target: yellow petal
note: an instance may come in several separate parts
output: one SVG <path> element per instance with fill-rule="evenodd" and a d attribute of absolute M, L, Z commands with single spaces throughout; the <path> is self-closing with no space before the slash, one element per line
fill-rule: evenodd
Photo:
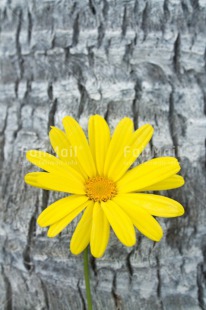
<path fill-rule="evenodd" d="M 47 186 L 44 185 L 43 187 L 38 181 L 38 176 L 40 172 L 33 172 L 26 174 L 24 177 L 24 179 L 25 183 L 31 186 L 39 188 L 46 190 L 53 190 Z"/>
<path fill-rule="evenodd" d="M 52 129 L 50 130 L 49 135 L 50 141 L 53 148 L 55 152 L 61 160 L 68 162 L 69 162 L 73 154 L 74 156 L 75 152 L 75 149 L 73 150 L 67 138 L 65 133 L 57 127 L 51 126 Z"/>
<path fill-rule="evenodd" d="M 92 227 L 91 232 L 91 240 L 90 242 L 91 252 L 94 257 L 99 258 L 103 255 L 106 249 L 109 240 L 110 230 L 110 226 L 106 216 L 105 215 L 100 204 L 101 203 L 96 202 L 94 206 L 93 215 Z"/>
<path fill-rule="evenodd" d="M 34 150 L 29 150 L 31 151 L 27 151 L 26 156 L 27 160 L 44 170 L 51 172 L 64 177 L 64 176 L 69 177 L 79 183 L 81 180 L 82 184 L 85 180 L 82 175 L 70 166 L 68 165 L 64 162 L 52 155 L 48 153 L 42 151 Z"/>
<path fill-rule="evenodd" d="M 183 186 L 185 182 L 183 177 L 179 175 L 174 175 L 160 182 L 154 184 L 143 189 L 141 190 L 145 191 L 162 190 L 167 190 L 177 188 Z"/>
<path fill-rule="evenodd" d="M 106 201 L 108 202 L 101 202 L 101 205 L 104 212 L 113 230 L 117 237 L 124 245 L 128 246 L 132 246 L 134 245 L 136 241 L 136 237 L 134 228 L 133 224 L 131 220 L 128 216 L 116 203 L 111 200 Z"/>
<path fill-rule="evenodd" d="M 79 172 L 85 179 L 86 175 L 78 161 L 77 156 L 77 147 L 75 146 L 72 147 L 69 142 L 66 135 L 63 131 L 58 128 L 52 126 L 52 128 L 49 133 L 50 141 L 53 148 L 58 157 L 68 165 Z"/>
<path fill-rule="evenodd" d="M 67 137 L 70 143 L 73 148 L 77 147 L 77 159 L 87 175 L 88 176 L 93 178 L 96 174 L 96 170 L 94 161 L 85 135 L 82 129 L 78 123 L 71 117 L 70 116 L 66 116 L 63 120 L 63 124 L 66 132 Z"/>
<path fill-rule="evenodd" d="M 107 123 L 104 119 L 104 118 L 98 115 L 95 115 L 90 117 L 88 127 L 89 142 L 91 151 L 96 164 L 97 171 L 99 175 L 103 175 L 104 165 L 106 155 L 110 141 L 110 132 L 109 127 Z"/>
<path fill-rule="evenodd" d="M 147 237 L 151 239 L 151 240 L 158 241 L 162 238 L 163 234 L 162 228 L 156 220 L 143 208 L 142 208 L 136 204 L 134 204 L 132 199 L 130 199 L 130 195 L 128 194 L 126 195 L 117 195 L 117 196 L 113 198 L 113 200 L 117 205 L 121 207 L 124 212 L 129 216 L 132 222 L 139 231 Z"/>
<path fill-rule="evenodd" d="M 72 179 L 72 176 L 67 175 L 59 177 L 58 175 L 52 173 L 42 172 L 33 172 L 27 174 L 24 179 L 27 184 L 44 189 L 48 190 L 48 189 L 56 191 L 71 193 L 78 194 L 85 194 L 85 187 L 83 183 L 82 182 L 75 179 Z"/>
<path fill-rule="evenodd" d="M 159 157 L 161 158 L 156 158 L 148 161 L 142 164 L 141 164 L 127 172 L 117 183 L 118 192 L 123 193 L 137 191 L 143 189 L 161 181 L 175 174 L 180 170 L 180 166 L 176 158 L 170 157 Z"/>
<path fill-rule="evenodd" d="M 86 209 L 73 234 L 71 240 L 70 245 L 70 249 L 72 253 L 72 254 L 77 255 L 79 254 L 86 248 L 90 241 L 91 228 L 92 224 L 92 216 L 93 212 L 94 202 L 90 200 L 89 202 L 88 200 L 88 205 Z"/>
<path fill-rule="evenodd" d="M 39 216 L 37 220 L 37 222 L 41 227 L 45 227 L 51 225 L 60 220 L 72 212 L 88 200 L 88 196 L 71 195 L 71 196 L 63 198 L 53 203 L 44 210 Z"/>
<path fill-rule="evenodd" d="M 122 177 L 123 175 L 134 162 L 144 149 L 150 140 L 153 134 L 153 127 L 149 124 L 145 124 L 135 131 L 130 138 L 128 136 L 128 139 L 123 147 L 115 156 L 115 160 L 112 161 L 110 166 L 109 169 L 108 174 L 109 176 L 113 176 L 113 180 L 116 181 Z"/>
<path fill-rule="evenodd" d="M 66 228 L 75 217 L 87 207 L 88 203 L 88 201 L 87 201 L 75 209 L 70 213 L 62 219 L 55 223 L 51 225 L 47 233 L 47 236 L 52 238 L 59 234 L 62 230 Z"/>
<path fill-rule="evenodd" d="M 105 161 L 104 170 L 104 175 L 105 175 L 114 180 L 116 180 L 116 176 L 118 173 L 119 166 L 118 168 L 119 157 L 121 157 L 124 151 L 125 146 L 127 145 L 129 140 L 131 139 L 133 131 L 133 124 L 132 120 L 126 117 L 119 122 L 114 131 L 108 150 Z M 117 167 L 117 170 L 114 168 Z"/>
<path fill-rule="evenodd" d="M 133 193 L 129 194 L 126 194 L 118 195 L 122 198 L 119 198 L 136 207 L 137 209 L 142 208 L 146 210 L 149 214 L 156 216 L 169 218 L 170 217 L 176 217 L 180 216 L 184 214 L 184 209 L 182 205 L 176 201 L 170 198 L 163 196 L 151 194 Z M 116 202 L 115 198 L 114 199 Z"/>

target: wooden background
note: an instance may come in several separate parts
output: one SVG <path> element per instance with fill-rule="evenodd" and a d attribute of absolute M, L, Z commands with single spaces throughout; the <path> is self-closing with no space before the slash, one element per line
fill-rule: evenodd
<path fill-rule="evenodd" d="M 176 199 L 184 205 L 187 214 L 181 218 L 160 220 L 165 232 L 163 240 L 155 244 L 139 234 L 136 248 L 124 248 L 113 235 L 105 255 L 102 259 L 91 260 L 92 289 L 94 309 L 147 310 L 206 309 L 206 190 L 206 170 L 205 149 L 206 127 L 206 0 L 86 0 L 0 0 L 0 152 L 1 186 L 0 207 L 0 309 L 10 310 L 43 309 L 59 310 L 68 309 L 86 309 L 85 292 L 81 256 L 75 257 L 69 251 L 69 243 L 76 221 L 58 237 L 54 239 L 46 238 L 46 230 L 40 229 L 36 224 L 37 215 L 50 203 L 61 197 L 58 193 L 52 193 L 24 185 L 23 177 L 27 172 L 35 170 L 25 159 L 25 151 L 29 149 L 39 149 L 51 151 L 48 135 L 50 125 L 62 126 L 61 119 L 66 115 L 73 115 L 86 130 L 88 115 L 97 113 L 103 115 L 113 128 L 123 116 L 133 117 L 136 127 L 149 122 L 155 127 L 155 133 L 148 152 L 143 159 L 149 156 L 175 155 L 179 158 L 186 184 L 183 188 L 162 193 Z"/>

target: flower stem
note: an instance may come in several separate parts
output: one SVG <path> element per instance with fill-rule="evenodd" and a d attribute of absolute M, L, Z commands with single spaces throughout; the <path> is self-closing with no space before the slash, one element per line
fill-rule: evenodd
<path fill-rule="evenodd" d="M 88 255 L 89 255 L 88 246 L 84 251 L 84 275 L 86 288 L 86 292 L 87 300 L 88 310 L 92 310 L 92 302 L 90 286 L 89 268 L 89 264 Z"/>

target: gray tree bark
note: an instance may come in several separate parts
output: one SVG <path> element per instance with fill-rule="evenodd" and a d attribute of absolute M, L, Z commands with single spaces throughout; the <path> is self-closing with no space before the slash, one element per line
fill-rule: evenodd
<path fill-rule="evenodd" d="M 94 309 L 153 309 L 206 309 L 206 248 L 205 209 L 206 167 L 205 150 L 206 116 L 206 2 L 202 0 L 159 0 L 155 1 L 137 0 L 81 0 L 0 0 L 0 58 L 1 64 L 0 99 L 0 166 L 1 170 L 0 231 L 0 309 L 10 310 L 35 309 L 86 309 L 85 290 L 81 256 L 75 257 L 69 251 L 69 242 L 77 221 L 73 222 L 59 237 L 50 240 L 46 236 L 46 231 L 37 227 L 36 218 L 47 205 L 61 197 L 59 193 L 49 192 L 27 186 L 23 180 L 25 174 L 36 169 L 25 160 L 25 151 L 29 149 L 39 149 L 50 151 L 48 132 L 51 125 L 61 126 L 61 118 L 66 115 L 73 115 L 86 130 L 88 115 L 97 113 L 103 115 L 113 129 L 121 117 L 128 116 L 134 119 L 136 127 L 144 123 L 151 123 L 156 130 L 147 153 L 144 153 L 143 159 L 151 155 L 151 149 L 154 156 L 175 155 L 180 160 L 186 184 L 183 188 L 162 193 L 181 202 L 187 213 L 181 218 L 159 220 L 165 231 L 163 240 L 157 245 L 137 233 L 138 241 L 134 248 L 124 248 L 113 235 L 105 255 L 102 259 L 91 259 L 92 290 Z"/>

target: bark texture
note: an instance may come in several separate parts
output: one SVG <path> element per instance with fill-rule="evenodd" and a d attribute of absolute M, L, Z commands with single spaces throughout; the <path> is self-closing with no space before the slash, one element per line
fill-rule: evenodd
<path fill-rule="evenodd" d="M 163 240 L 157 245 L 138 234 L 137 246 L 129 249 L 121 245 L 113 235 L 105 255 L 102 259 L 91 261 L 92 290 L 94 309 L 155 310 L 189 309 L 194 310 L 206 309 L 206 231 L 205 227 L 206 211 L 206 171 L 205 148 L 206 124 L 206 0 L 200 0 L 126 0 L 0 0 L 0 145 L 1 192 L 0 207 L 0 309 L 11 310 L 42 309 L 86 309 L 85 292 L 82 267 L 82 257 L 72 256 L 69 251 L 69 244 L 76 220 L 58 238 L 48 239 L 45 231 L 36 225 L 36 217 L 47 205 L 61 197 L 58 193 L 44 191 L 27 186 L 23 183 L 23 176 L 29 171 L 36 170 L 25 159 L 25 151 L 29 149 L 41 149 L 50 151 L 48 132 L 51 125 L 61 126 L 61 118 L 66 115 L 73 115 L 86 130 L 88 115 L 97 113 L 103 115 L 113 128 L 124 115 L 133 118 L 136 126 L 149 122 L 155 127 L 155 133 L 148 151 L 153 151 L 153 155 L 176 155 L 182 164 L 182 174 L 186 180 L 186 185 L 180 189 L 163 193 L 168 196 L 176 199 L 184 205 L 187 214 L 181 218 L 160 220 L 165 232 Z"/>

